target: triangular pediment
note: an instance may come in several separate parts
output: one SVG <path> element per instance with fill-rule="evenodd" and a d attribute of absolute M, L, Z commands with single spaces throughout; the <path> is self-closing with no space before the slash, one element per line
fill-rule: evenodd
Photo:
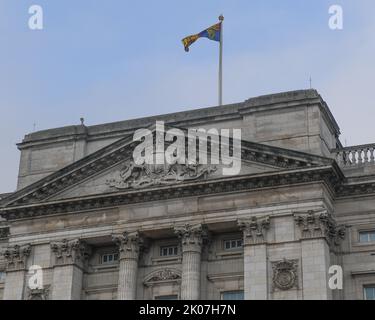
<path fill-rule="evenodd" d="M 230 179 L 230 176 L 223 176 L 222 172 L 225 166 L 221 164 L 209 165 L 198 164 L 192 165 L 177 164 L 171 165 L 135 165 L 132 157 L 134 149 L 140 142 L 133 142 L 133 136 L 129 135 L 74 163 L 7 197 L 1 207 L 14 207 L 40 203 L 98 195 L 139 191 L 145 191 L 160 187 L 180 187 L 207 180 Z M 264 174 L 281 171 L 292 170 L 322 166 L 331 164 L 333 160 L 308 154 L 250 142 L 241 141 L 241 169 L 238 176 L 244 176 Z M 155 135 L 155 128 L 150 129 Z"/>

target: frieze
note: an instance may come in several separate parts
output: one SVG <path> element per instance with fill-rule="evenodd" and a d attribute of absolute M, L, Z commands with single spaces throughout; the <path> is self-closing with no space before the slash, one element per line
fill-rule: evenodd
<path fill-rule="evenodd" d="M 106 184 L 109 186 L 119 190 L 144 188 L 153 186 L 174 184 L 184 182 L 194 181 L 200 179 L 206 180 L 209 175 L 217 170 L 216 166 L 195 164 L 182 165 L 177 163 L 172 165 L 167 164 L 159 165 L 149 165 L 145 164 L 141 165 L 137 165 L 131 161 L 124 165 L 119 174 L 119 177 L 115 179 L 107 180 Z"/>

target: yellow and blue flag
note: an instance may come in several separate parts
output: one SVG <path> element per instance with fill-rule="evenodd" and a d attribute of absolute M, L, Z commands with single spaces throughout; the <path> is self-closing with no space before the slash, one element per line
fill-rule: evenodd
<path fill-rule="evenodd" d="M 220 22 L 216 24 L 197 34 L 193 35 L 187 37 L 182 40 L 185 50 L 187 53 L 189 51 L 189 47 L 197 40 L 202 37 L 205 37 L 211 40 L 220 42 L 221 36 L 221 30 L 222 22 Z"/>

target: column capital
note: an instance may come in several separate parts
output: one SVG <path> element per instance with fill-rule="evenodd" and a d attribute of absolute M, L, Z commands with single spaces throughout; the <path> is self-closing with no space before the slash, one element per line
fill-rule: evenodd
<path fill-rule="evenodd" d="M 55 256 L 55 261 L 54 266 L 63 265 L 71 265 L 75 264 L 83 268 L 84 263 L 88 258 L 91 253 L 90 247 L 86 243 L 80 239 L 72 239 L 74 240 L 62 239 L 64 240 L 50 243 L 51 249 Z"/>
<path fill-rule="evenodd" d="M 16 245 L 10 246 L 4 251 L 3 255 L 5 259 L 6 263 L 6 270 L 7 272 L 12 271 L 18 271 L 25 270 L 27 266 L 27 260 L 30 255 L 31 251 L 31 246 L 30 244 L 27 244 L 23 245 Z"/>
<path fill-rule="evenodd" d="M 192 225 L 188 224 L 183 225 L 174 227 L 175 234 L 181 239 L 182 252 L 186 252 L 191 251 L 201 252 L 202 248 L 203 241 L 208 237 L 208 233 L 206 228 L 201 224 Z"/>
<path fill-rule="evenodd" d="M 266 238 L 267 232 L 270 227 L 270 216 L 264 217 L 252 217 L 249 219 L 241 219 L 237 222 L 240 229 L 243 233 L 243 241 L 244 245 L 251 245 L 262 244 L 266 243 Z"/>
<path fill-rule="evenodd" d="M 139 257 L 140 251 L 144 243 L 144 239 L 140 235 L 138 231 L 133 232 L 125 232 L 118 234 L 112 236 L 113 241 L 115 242 L 119 249 L 119 260 L 126 259 L 132 259 L 138 261 Z"/>
<path fill-rule="evenodd" d="M 311 210 L 306 212 L 294 212 L 294 218 L 296 225 L 300 228 L 301 234 L 301 239 L 321 238 L 325 238 L 330 246 L 333 248 L 340 245 L 342 240 L 344 240 L 346 235 L 346 227 L 343 225 L 338 225 L 332 215 L 325 210 L 317 210 L 315 211 Z"/>

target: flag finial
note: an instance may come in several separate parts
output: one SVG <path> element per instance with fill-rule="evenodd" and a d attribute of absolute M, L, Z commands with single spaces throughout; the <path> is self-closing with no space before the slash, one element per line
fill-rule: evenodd
<path fill-rule="evenodd" d="M 224 16 L 221 14 L 219 17 L 220 22 L 221 21 L 224 21 Z"/>

